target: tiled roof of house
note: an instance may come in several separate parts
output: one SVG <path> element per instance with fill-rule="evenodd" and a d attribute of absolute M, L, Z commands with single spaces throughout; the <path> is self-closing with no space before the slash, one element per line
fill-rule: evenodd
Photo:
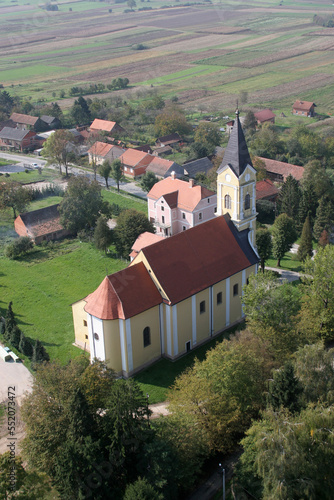
<path fill-rule="evenodd" d="M 170 238 L 166 238 L 162 241 L 146 247 L 142 251 L 153 273 L 172 304 L 179 302 L 204 289 L 233 275 L 258 262 L 258 258 L 250 246 L 247 236 L 248 231 L 238 232 L 230 218 L 230 216 L 226 214 L 184 231 Z M 136 259 L 132 262 L 136 263 Z"/>
<path fill-rule="evenodd" d="M 11 140 L 22 141 L 28 133 L 29 135 L 31 131 L 27 130 L 23 130 L 9 127 L 4 127 L 0 132 L 0 138 L 5 139 L 9 139 Z"/>
<path fill-rule="evenodd" d="M 161 303 L 162 299 L 160 294 L 153 282 L 143 263 L 138 263 L 114 274 L 107 276 L 96 290 L 85 298 L 86 304 L 84 308 L 86 312 L 100 319 L 108 320 L 117 319 L 127 319 L 151 308 Z"/>
<path fill-rule="evenodd" d="M 132 148 L 128 148 L 119 158 L 123 164 L 132 167 L 147 165 L 148 165 L 153 157 L 147 153 Z"/>
<path fill-rule="evenodd" d="M 51 122 L 57 121 L 57 118 L 53 116 L 46 115 L 42 115 L 41 118 L 41 120 L 50 125 L 53 123 Z"/>
<path fill-rule="evenodd" d="M 311 102 L 305 101 L 296 100 L 294 104 L 293 105 L 293 109 L 297 109 L 303 111 L 308 111 L 310 110 L 312 106 L 316 106 L 315 103 Z"/>
<path fill-rule="evenodd" d="M 92 145 L 88 151 L 88 153 L 90 153 L 93 155 L 105 157 L 107 153 L 109 153 L 112 148 L 116 147 L 116 146 L 98 141 Z"/>
<path fill-rule="evenodd" d="M 39 117 L 32 116 L 18 113 L 12 113 L 12 116 L 11 114 L 10 119 L 17 123 L 19 123 L 34 126 L 39 119 Z"/>
<path fill-rule="evenodd" d="M 265 109 L 258 112 L 254 113 L 254 115 L 257 121 L 262 122 L 264 122 L 272 119 L 275 118 L 276 115 L 269 109 Z"/>
<path fill-rule="evenodd" d="M 132 250 L 137 253 L 143 248 L 157 242 L 157 241 L 161 241 L 163 238 L 162 236 L 157 234 L 146 231 L 146 232 L 143 233 L 139 235 L 132 247 Z"/>
<path fill-rule="evenodd" d="M 173 143 L 180 142 L 182 139 L 178 133 L 174 133 L 166 136 L 160 137 L 156 140 L 156 144 L 162 144 L 166 145 L 173 144 Z"/>
<path fill-rule="evenodd" d="M 51 206 L 40 209 L 33 211 L 24 213 L 19 215 L 24 224 L 34 238 L 44 235 L 59 231 L 64 229 L 60 222 L 60 218 L 58 210 L 59 203 Z"/>
<path fill-rule="evenodd" d="M 303 175 L 304 171 L 304 167 L 291 164 L 275 160 L 259 157 L 263 161 L 265 165 L 265 169 L 269 172 L 282 175 L 285 182 L 288 175 L 292 175 L 296 180 L 300 181 Z"/>
<path fill-rule="evenodd" d="M 179 176 L 183 176 L 184 172 L 184 171 L 183 167 L 182 167 L 176 163 L 170 160 L 168 160 L 158 157 L 154 157 L 152 161 L 150 163 L 146 171 L 150 171 L 157 175 L 161 177 L 167 176 L 169 172 L 174 171 L 175 171 L 176 175 Z"/>
<path fill-rule="evenodd" d="M 171 208 L 175 208 L 175 206 L 188 211 L 193 211 L 201 200 L 216 195 L 215 192 L 201 186 L 193 186 L 191 182 L 183 181 L 172 177 L 168 177 L 156 183 L 148 193 L 147 197 L 152 199 L 157 200 L 163 196 L 166 201 Z"/>
<path fill-rule="evenodd" d="M 187 163 L 183 165 L 184 170 L 186 174 L 193 178 L 195 177 L 196 173 L 202 172 L 206 174 L 213 166 L 213 165 L 209 158 L 208 157 L 204 157 Z"/>
<path fill-rule="evenodd" d="M 279 191 L 270 179 L 265 179 L 256 183 L 256 198 L 257 200 L 270 197 L 274 197 L 274 196 L 278 195 Z"/>
<path fill-rule="evenodd" d="M 103 131 L 110 132 L 112 131 L 116 124 L 116 122 L 99 119 L 94 119 L 90 127 L 91 130 L 99 130 Z"/>
<path fill-rule="evenodd" d="M 252 167 L 252 164 L 247 145 L 241 125 L 239 117 L 239 112 L 237 109 L 236 115 L 236 119 L 234 123 L 224 155 L 223 160 L 217 172 L 218 174 L 228 164 L 234 172 L 238 178 L 241 176 L 248 164 Z"/>

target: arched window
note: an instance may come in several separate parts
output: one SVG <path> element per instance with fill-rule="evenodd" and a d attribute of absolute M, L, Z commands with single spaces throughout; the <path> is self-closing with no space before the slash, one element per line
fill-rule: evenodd
<path fill-rule="evenodd" d="M 143 331 L 143 342 L 145 348 L 151 344 L 151 340 L 150 329 L 149 327 L 145 327 Z"/>
<path fill-rule="evenodd" d="M 245 210 L 251 209 L 250 208 L 250 196 L 251 195 L 247 194 L 246 193 L 244 206 Z"/>
<path fill-rule="evenodd" d="M 231 198 L 227 193 L 224 198 L 224 205 L 226 209 L 231 209 Z"/>

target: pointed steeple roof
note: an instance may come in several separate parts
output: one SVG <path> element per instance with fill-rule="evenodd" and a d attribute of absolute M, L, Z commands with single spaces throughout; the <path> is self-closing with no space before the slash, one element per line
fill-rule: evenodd
<path fill-rule="evenodd" d="M 223 160 L 219 168 L 217 173 L 219 173 L 224 166 L 229 165 L 236 175 L 238 179 L 245 169 L 248 164 L 252 166 L 252 164 L 250 156 L 245 138 L 241 125 L 239 118 L 239 111 L 237 108 L 236 113 L 236 117 L 224 155 Z"/>

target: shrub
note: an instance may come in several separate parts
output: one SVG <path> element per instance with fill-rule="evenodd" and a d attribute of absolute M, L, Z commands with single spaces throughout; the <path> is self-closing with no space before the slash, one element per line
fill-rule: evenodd
<path fill-rule="evenodd" d="M 266 200 L 260 200 L 256 202 L 256 211 L 258 212 L 257 221 L 264 224 L 271 224 L 274 222 L 275 218 L 275 205 L 273 202 Z"/>
<path fill-rule="evenodd" d="M 8 244 L 5 248 L 4 252 L 6 257 L 10 259 L 15 259 L 22 255 L 24 255 L 30 251 L 33 247 L 33 241 L 28 237 L 20 237 L 12 243 Z"/>

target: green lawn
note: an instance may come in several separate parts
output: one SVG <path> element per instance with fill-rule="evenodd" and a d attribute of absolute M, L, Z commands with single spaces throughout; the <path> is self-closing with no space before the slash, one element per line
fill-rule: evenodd
<path fill-rule="evenodd" d="M 58 171 L 51 169 L 43 168 L 40 174 L 37 169 L 35 170 L 30 170 L 27 172 L 19 172 L 10 174 L 10 176 L 5 178 L 6 179 L 15 181 L 23 184 L 27 184 L 35 182 L 40 182 L 44 181 L 48 182 L 52 182 L 59 178 L 59 174 Z M 1 178 L 4 179 L 4 176 Z"/>
<path fill-rule="evenodd" d="M 110 205 L 114 203 L 118 205 L 122 208 L 129 209 L 134 209 L 141 212 L 147 214 L 147 200 L 142 200 L 134 196 L 127 194 L 121 193 L 117 193 L 117 191 L 112 189 L 109 190 L 103 189 L 102 194 L 104 199 L 110 203 Z"/>
<path fill-rule="evenodd" d="M 196 357 L 200 360 L 204 359 L 208 350 L 216 346 L 217 343 L 227 338 L 236 331 L 244 328 L 244 323 L 227 330 L 214 339 L 189 353 L 178 360 L 173 362 L 166 359 L 162 359 L 133 377 L 139 384 L 144 394 L 149 394 L 149 403 L 152 404 L 165 401 L 168 390 L 168 388 L 172 386 L 176 378 L 187 368 L 191 367 Z"/>
<path fill-rule="evenodd" d="M 289 253 L 284 254 L 286 255 L 281 260 L 281 268 L 284 269 L 298 272 L 301 271 L 301 262 L 298 260 L 297 255 L 289 252 Z M 277 268 L 277 259 L 272 257 L 270 259 L 266 260 L 265 266 L 268 267 L 272 267 Z"/>

